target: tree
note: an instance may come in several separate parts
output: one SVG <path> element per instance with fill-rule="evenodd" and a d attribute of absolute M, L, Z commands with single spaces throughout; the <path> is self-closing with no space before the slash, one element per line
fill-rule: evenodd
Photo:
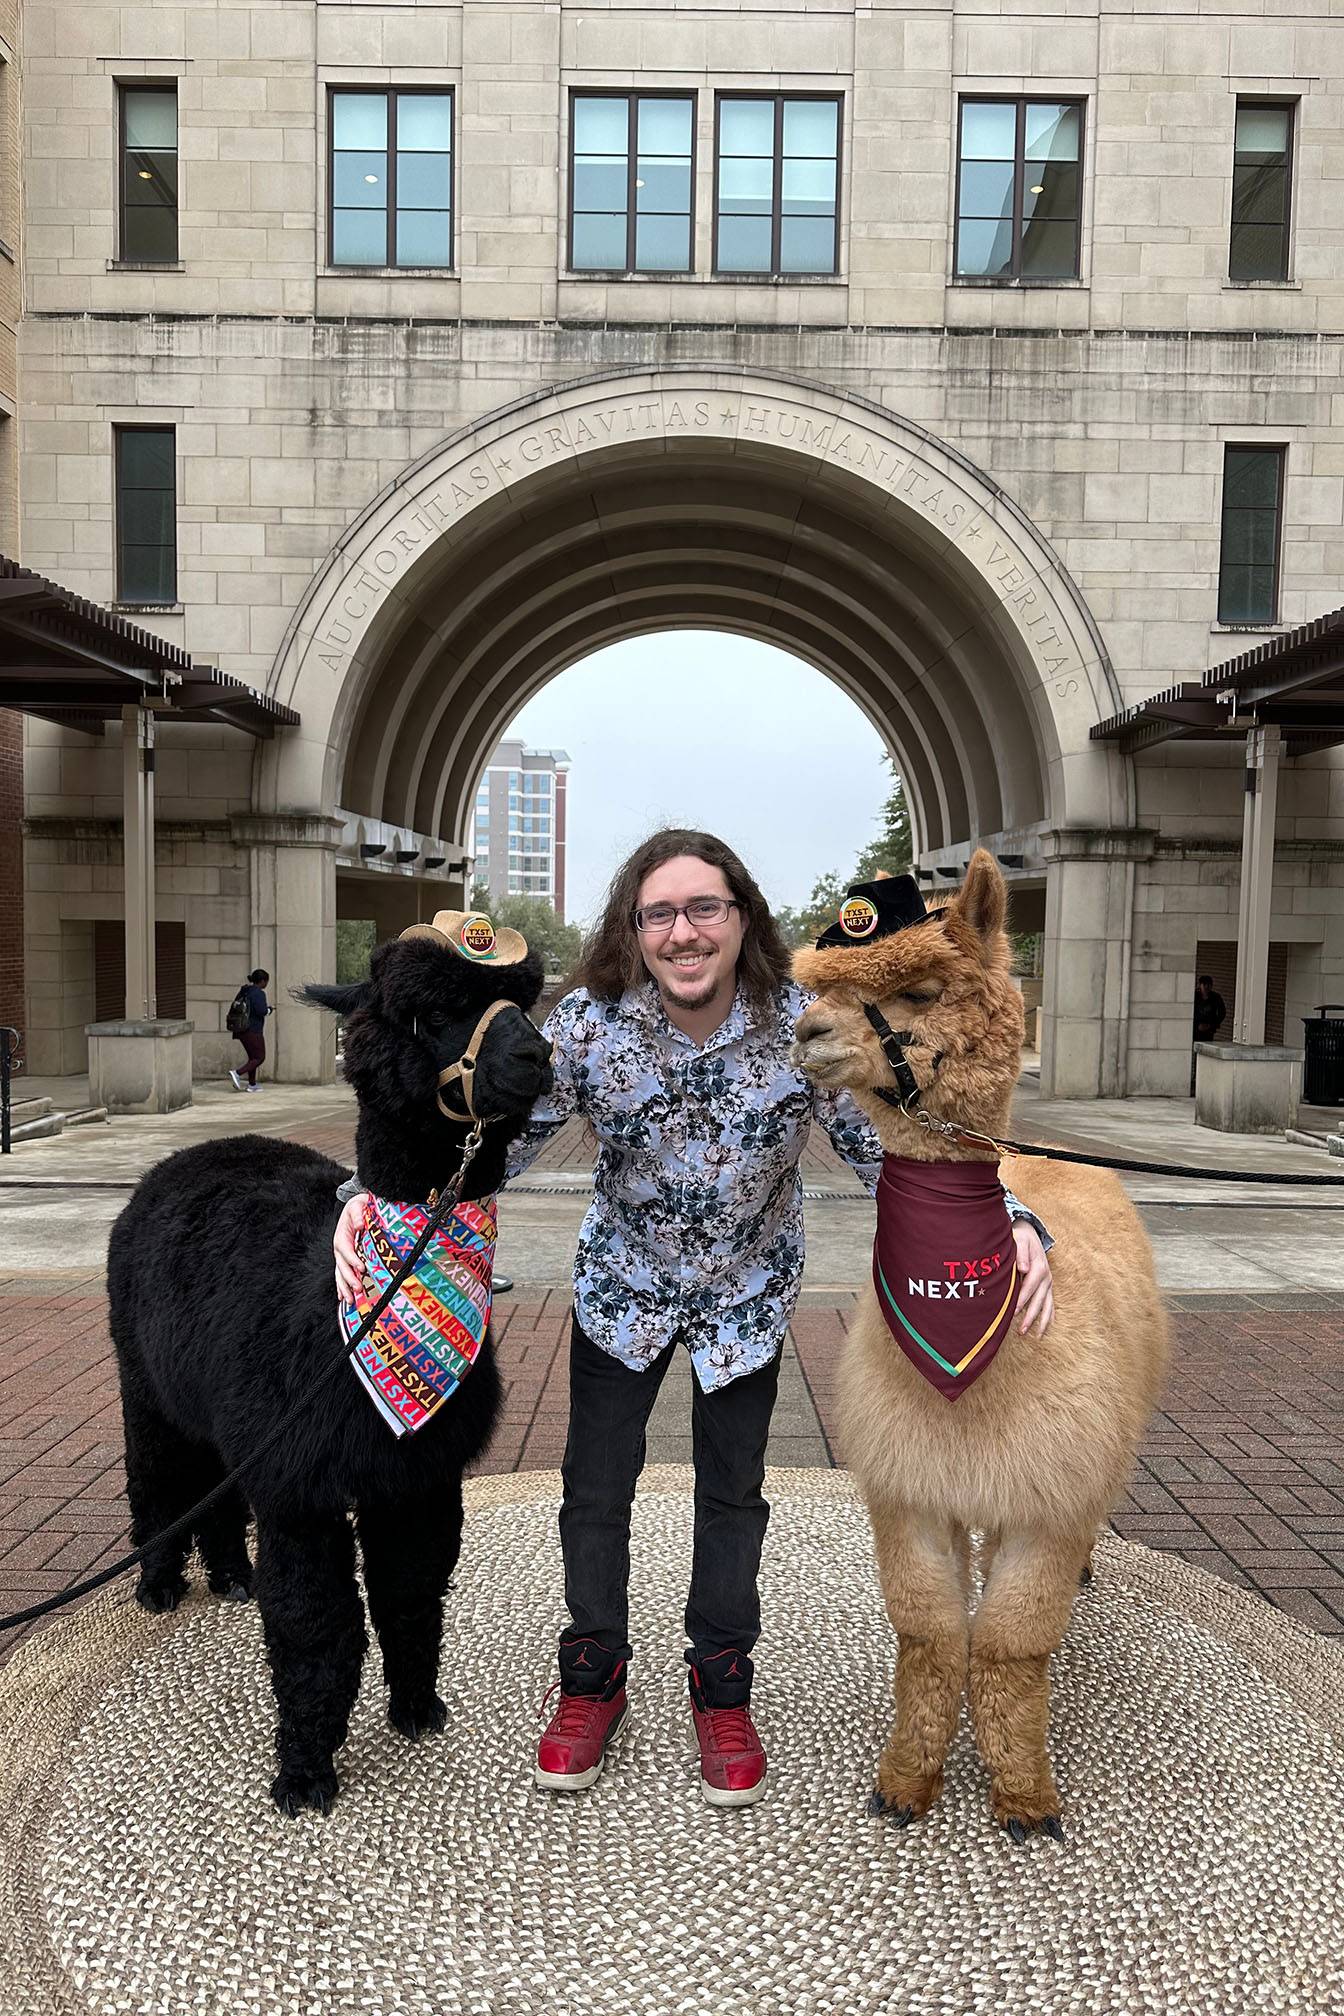
<path fill-rule="evenodd" d="M 858 882 L 875 880 L 880 869 L 892 876 L 910 872 L 913 856 L 909 812 L 902 779 L 896 771 L 892 758 L 888 755 L 885 760 L 892 777 L 892 789 L 880 813 L 881 829 L 877 837 L 861 855 L 855 867 L 853 880 Z"/>
<path fill-rule="evenodd" d="M 368 977 L 370 959 L 376 941 L 374 923 L 369 920 L 338 920 L 336 924 L 336 983 L 342 985 L 354 984 Z"/>
<path fill-rule="evenodd" d="M 811 943 L 836 919 L 848 885 L 838 874 L 832 872 L 817 879 L 807 903 L 799 910 L 785 909 L 774 912 L 775 919 L 787 946 L 792 947 Z"/>
<path fill-rule="evenodd" d="M 497 928 L 513 928 L 525 937 L 531 949 L 539 953 L 547 974 L 567 974 L 577 964 L 583 936 L 580 926 L 560 920 L 550 903 L 539 897 L 508 895 L 491 904 L 488 893 L 479 889 L 473 890 L 473 906 L 483 909 Z M 478 905 L 475 898 L 481 894 L 486 899 Z"/>
<path fill-rule="evenodd" d="M 909 813 L 903 782 L 889 756 L 884 759 L 892 775 L 892 788 L 881 810 L 878 835 L 861 854 L 847 879 L 832 871 L 818 879 L 806 904 L 799 911 L 785 906 L 775 912 L 775 920 L 789 948 L 811 943 L 835 921 L 849 887 L 856 883 L 873 881 L 881 871 L 893 876 L 909 872 L 913 861 Z"/>

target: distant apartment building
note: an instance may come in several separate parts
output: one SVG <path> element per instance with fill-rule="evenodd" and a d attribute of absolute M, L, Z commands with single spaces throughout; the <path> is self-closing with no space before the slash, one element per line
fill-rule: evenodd
<path fill-rule="evenodd" d="M 492 902 L 506 895 L 538 896 L 551 904 L 562 920 L 565 914 L 565 850 L 568 755 L 564 750 L 529 750 L 520 739 L 499 742 L 477 787 L 468 851 L 475 857 L 474 883 L 488 888 Z"/>

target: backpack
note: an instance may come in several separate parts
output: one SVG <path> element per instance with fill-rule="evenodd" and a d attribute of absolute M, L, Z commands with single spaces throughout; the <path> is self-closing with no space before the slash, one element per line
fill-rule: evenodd
<path fill-rule="evenodd" d="M 235 1037 L 241 1037 L 251 1026 L 251 1008 L 245 987 L 240 989 L 226 1012 L 225 1023 L 226 1030 Z"/>

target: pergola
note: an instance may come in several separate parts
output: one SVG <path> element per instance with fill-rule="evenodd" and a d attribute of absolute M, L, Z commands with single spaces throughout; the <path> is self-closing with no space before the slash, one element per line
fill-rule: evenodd
<path fill-rule="evenodd" d="M 155 1018 L 154 739 L 157 719 L 220 722 L 261 738 L 298 723 L 299 714 L 216 669 L 198 665 L 178 647 L 0 556 L 0 706 L 100 736 L 110 720 L 122 725 L 127 1023 L 151 1021 Z"/>
<path fill-rule="evenodd" d="M 1344 744 L 1344 609 L 1334 610 L 1209 670 L 1201 680 L 1180 682 L 1092 728 L 1092 740 L 1113 742 L 1129 755 L 1171 740 L 1240 741 L 1246 748 L 1246 781 L 1233 1038 L 1236 1044 L 1263 1045 L 1278 778 L 1281 756 L 1295 757 Z"/>

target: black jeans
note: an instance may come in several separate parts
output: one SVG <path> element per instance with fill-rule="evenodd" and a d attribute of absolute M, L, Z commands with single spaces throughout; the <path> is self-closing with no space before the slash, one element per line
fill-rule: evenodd
<path fill-rule="evenodd" d="M 594 1639 L 617 1661 L 631 1657 L 628 1630 L 629 1530 L 636 1483 L 645 1461 L 645 1427 L 675 1349 L 675 1340 L 645 1371 L 633 1371 L 589 1341 L 575 1316 L 571 1336 L 569 1430 L 563 1466 L 564 1493 L 559 1525 L 571 1628 L 561 1640 Z M 770 1509 L 762 1494 L 767 1437 L 779 1381 L 779 1355 L 768 1365 L 707 1394 L 693 1381 L 692 1428 L 695 1487 L 694 1550 L 684 1625 L 699 1662 L 729 1649 L 748 1654 L 760 1633 L 757 1574 Z"/>

